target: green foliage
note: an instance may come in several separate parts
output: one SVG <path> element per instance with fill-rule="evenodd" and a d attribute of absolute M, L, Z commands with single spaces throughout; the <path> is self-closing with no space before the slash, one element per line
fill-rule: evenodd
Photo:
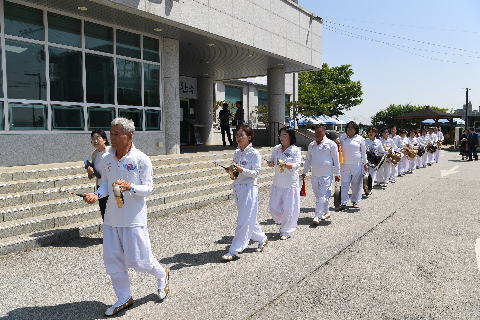
<path fill-rule="evenodd" d="M 401 105 L 390 104 L 390 106 L 377 112 L 371 119 L 372 120 L 372 124 L 378 128 L 386 126 L 390 127 L 395 125 L 400 127 L 402 123 L 400 119 L 394 119 L 394 117 L 419 110 L 423 109 L 427 106 L 417 106 L 409 104 Z M 406 128 L 416 128 L 417 124 L 416 118 L 411 120 L 404 120 L 402 125 Z M 438 111 L 448 112 L 448 109 L 444 108 L 434 107 L 430 107 L 431 109 L 440 110 Z"/>
<path fill-rule="evenodd" d="M 314 114 L 318 115 L 325 114 L 329 116 L 336 115 L 342 115 L 344 111 L 349 110 L 363 101 L 362 97 L 362 86 L 360 81 L 352 81 L 351 77 L 354 73 L 350 65 L 343 65 L 339 67 L 335 67 L 329 68 L 328 64 L 324 63 L 321 70 L 301 73 L 299 75 L 299 100 Z"/>
<path fill-rule="evenodd" d="M 262 105 L 257 106 L 253 107 L 255 108 L 255 110 L 251 112 L 254 113 L 258 116 L 257 117 L 258 122 L 262 122 L 266 124 L 268 121 L 268 104 L 264 104 Z"/>

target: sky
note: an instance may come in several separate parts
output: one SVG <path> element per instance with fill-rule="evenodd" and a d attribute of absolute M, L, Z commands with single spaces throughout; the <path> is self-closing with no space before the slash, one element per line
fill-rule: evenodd
<path fill-rule="evenodd" d="M 366 1 L 352 0 L 298 0 L 299 5 L 325 20 L 322 32 L 322 61 L 331 67 L 349 64 L 354 72 L 352 80 L 362 82 L 363 102 L 347 111 L 345 115 L 363 123 L 371 123 L 371 117 L 391 104 L 429 105 L 449 109 L 461 109 L 466 102 L 466 88 L 470 88 L 469 99 L 473 105 L 473 110 L 478 110 L 480 105 L 480 0 L 404 0 L 400 1 L 370 0 Z"/>

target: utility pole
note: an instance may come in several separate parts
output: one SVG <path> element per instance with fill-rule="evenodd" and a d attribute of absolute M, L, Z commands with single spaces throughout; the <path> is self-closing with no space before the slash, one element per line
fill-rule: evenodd
<path fill-rule="evenodd" d="M 470 127 L 468 125 L 468 94 L 469 90 L 472 90 L 468 88 L 466 88 L 466 107 L 465 120 L 465 124 L 466 128 Z"/>

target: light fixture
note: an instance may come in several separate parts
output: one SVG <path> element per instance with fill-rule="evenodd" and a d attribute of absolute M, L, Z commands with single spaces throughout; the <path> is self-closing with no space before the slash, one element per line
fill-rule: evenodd
<path fill-rule="evenodd" d="M 248 57 L 252 57 L 253 55 L 254 54 L 249 54 Z"/>
<path fill-rule="evenodd" d="M 85 11 L 87 10 L 87 7 L 86 7 L 81 6 L 77 8 L 80 10 Z"/>
<path fill-rule="evenodd" d="M 283 66 L 283 63 L 280 63 L 277 65 L 282 66 Z"/>
<path fill-rule="evenodd" d="M 206 45 L 210 46 L 214 46 L 214 44 L 212 43 L 210 43 Z"/>
<path fill-rule="evenodd" d="M 154 31 L 158 31 L 156 32 L 161 31 L 162 31 L 162 28 L 155 28 Z"/>
<path fill-rule="evenodd" d="M 208 74 L 204 74 L 204 76 L 208 76 Z"/>
<path fill-rule="evenodd" d="M 206 61 L 208 62 L 204 62 L 207 64 L 209 64 L 209 61 Z"/>

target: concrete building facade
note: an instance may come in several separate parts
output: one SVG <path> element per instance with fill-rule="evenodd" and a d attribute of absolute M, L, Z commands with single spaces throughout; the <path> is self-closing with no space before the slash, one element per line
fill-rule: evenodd
<path fill-rule="evenodd" d="M 230 86 L 240 89 L 248 118 L 255 105 L 267 95 L 270 121 L 284 121 L 284 103 L 287 99 L 296 100 L 296 73 L 322 68 L 322 19 L 307 11 L 291 0 L 180 0 L 176 1 L 136 0 L 49 0 L 1 1 L 0 3 L 0 36 L 2 77 L 0 83 L 0 145 L 0 166 L 77 161 L 91 154 L 90 131 L 96 129 L 108 130 L 112 119 L 118 116 L 131 118 L 136 124 L 134 144 L 148 155 L 178 154 L 188 125 L 184 119 L 196 120 L 203 125 L 200 130 L 201 139 L 207 144 L 211 143 L 214 100 L 221 100 L 221 91 Z M 267 85 L 247 84 L 236 79 L 267 76 Z"/>

